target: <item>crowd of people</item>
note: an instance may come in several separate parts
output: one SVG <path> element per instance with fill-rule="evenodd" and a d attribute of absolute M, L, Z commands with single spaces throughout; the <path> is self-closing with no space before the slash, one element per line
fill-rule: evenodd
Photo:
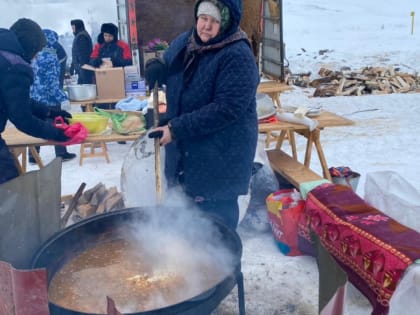
<path fill-rule="evenodd" d="M 248 193 L 258 132 L 255 94 L 259 81 L 258 70 L 247 35 L 239 27 L 242 14 L 242 6 L 240 0 L 197 0 L 193 11 L 195 22 L 190 31 L 181 34 L 173 40 L 163 57 L 150 60 L 145 66 L 145 76 L 149 87 L 166 85 L 167 110 L 164 121 L 155 131 L 160 135 L 160 143 L 165 149 L 165 174 L 169 187 L 180 186 L 195 206 L 207 213 L 219 217 L 233 229 L 237 227 L 239 212 L 237 200 L 239 195 Z M 0 29 L 0 133 L 4 130 L 8 119 L 20 130 L 32 136 L 58 141 L 66 141 L 67 137 L 62 130 L 54 127 L 51 120 L 58 116 L 71 117 L 71 113 L 64 110 L 69 101 L 63 90 L 63 82 L 67 56 L 58 41 L 58 35 L 54 30 L 46 29 L 42 30 L 37 23 L 29 19 L 21 18 L 8 29 Z M 95 46 L 81 19 L 73 19 L 70 23 L 74 36 L 69 74 L 77 74 L 79 84 L 95 83 L 92 71 L 85 70 L 82 66 L 88 64 L 96 68 L 106 66 L 121 67 L 133 64 L 129 45 L 118 38 L 118 27 L 111 23 L 103 23 Z M 14 160 L 4 140 L 0 138 L 0 184 L 18 176 Z M 65 146 L 56 145 L 55 154 L 64 161 L 72 159 L 77 155 L 68 152 Z"/>
<path fill-rule="evenodd" d="M 71 64 L 67 72 L 67 53 L 59 41 L 58 35 L 54 30 L 41 28 L 35 21 L 25 18 L 20 18 L 8 29 L 0 29 L 0 94 L 0 131 L 3 131 L 9 119 L 18 129 L 32 136 L 58 141 L 64 141 L 68 140 L 61 130 L 54 127 L 52 123 L 55 117 L 59 115 L 70 119 L 71 113 L 62 109 L 68 109 L 70 104 L 68 97 L 64 90 L 64 79 L 66 75 L 77 75 L 79 84 L 94 84 L 94 77 L 93 72 L 82 68 L 85 63 L 100 68 L 103 61 L 109 59 L 111 66 L 119 67 L 132 64 L 131 51 L 128 44 L 118 38 L 118 27 L 111 23 L 104 23 L 95 46 L 81 19 L 73 19 L 70 23 L 74 37 L 72 48 Z M 2 169 L 0 177 L 0 184 L 19 175 L 13 157 L 4 141 L 0 138 L 0 165 Z M 56 157 L 60 157 L 64 162 L 75 158 L 76 154 L 68 152 L 65 146 L 55 145 Z M 36 163 L 35 159 L 29 151 L 29 163 Z M 38 153 L 41 148 L 37 147 Z"/>

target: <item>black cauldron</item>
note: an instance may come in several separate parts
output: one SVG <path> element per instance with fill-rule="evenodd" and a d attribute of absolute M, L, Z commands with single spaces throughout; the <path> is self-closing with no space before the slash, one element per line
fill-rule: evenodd
<path fill-rule="evenodd" d="M 57 233 L 47 240 L 37 252 L 32 260 L 32 268 L 47 268 L 48 284 L 61 268 L 72 259 L 81 253 L 105 240 L 118 236 L 123 226 L 135 221 L 140 226 L 147 223 L 149 216 L 159 209 L 153 207 L 143 207 L 139 208 L 129 208 L 95 216 L 79 222 Z M 222 235 L 222 241 L 232 253 L 235 259 L 235 265 L 234 270 L 214 287 L 188 300 L 163 308 L 142 312 L 130 313 L 134 315 L 142 315 L 161 314 L 170 315 L 174 314 L 185 315 L 210 314 L 232 290 L 237 283 L 238 287 L 238 294 L 239 314 L 245 314 L 243 279 L 241 268 L 242 244 L 238 234 L 216 218 L 208 216 Z M 52 315 L 93 315 L 65 308 L 50 302 L 49 307 Z"/>

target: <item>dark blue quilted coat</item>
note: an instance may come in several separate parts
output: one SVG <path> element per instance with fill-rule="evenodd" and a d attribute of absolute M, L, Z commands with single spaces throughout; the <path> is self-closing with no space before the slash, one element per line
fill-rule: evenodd
<path fill-rule="evenodd" d="M 205 51 L 198 56 L 199 61 L 189 82 L 185 83 L 183 61 L 188 40 L 195 30 L 182 34 L 172 42 L 164 57 L 167 67 L 167 117 L 171 123 L 176 140 L 166 146 L 165 173 L 169 183 L 182 172 L 185 191 L 192 197 L 202 197 L 209 200 L 232 199 L 247 193 L 256 147 L 258 132 L 255 95 L 259 80 L 258 70 L 248 40 L 242 39 L 227 43 L 224 47 Z M 219 0 L 229 7 L 232 20 L 229 29 L 207 44 L 214 44 L 224 40 L 238 31 L 242 10 L 241 0 Z"/>
<path fill-rule="evenodd" d="M 48 108 L 43 104 L 30 99 L 29 94 L 30 87 L 33 82 L 33 71 L 28 61 L 23 59 L 24 51 L 19 42 L 16 36 L 12 31 L 5 29 L 0 29 L 0 183 L 4 182 L 18 176 L 18 171 L 14 162 L 13 157 L 9 151 L 5 142 L 1 137 L 1 134 L 4 130 L 8 119 L 20 130 L 32 136 L 47 139 L 54 139 L 59 138 L 62 132 L 50 124 L 43 121 L 46 117 L 48 113 Z"/>

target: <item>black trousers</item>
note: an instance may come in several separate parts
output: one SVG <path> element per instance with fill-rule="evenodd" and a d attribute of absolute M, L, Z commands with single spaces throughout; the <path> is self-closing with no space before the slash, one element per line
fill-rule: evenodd
<path fill-rule="evenodd" d="M 19 173 L 12 154 L 6 144 L 4 140 L 0 138 L 0 184 L 1 184 L 19 176 Z"/>
<path fill-rule="evenodd" d="M 207 200 L 199 201 L 195 200 L 195 204 L 204 212 L 207 214 L 212 215 L 222 220 L 226 225 L 234 230 L 236 229 L 238 224 L 239 218 L 239 208 L 237 198 L 232 199 L 224 200 Z"/>

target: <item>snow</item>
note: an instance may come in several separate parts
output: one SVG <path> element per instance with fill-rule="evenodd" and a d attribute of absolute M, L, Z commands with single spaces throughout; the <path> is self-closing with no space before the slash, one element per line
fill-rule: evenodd
<path fill-rule="evenodd" d="M 282 2 L 284 7 L 284 37 L 290 70 L 294 73 L 312 72 L 311 80 L 315 78 L 320 67 L 326 67 L 337 70 L 344 66 L 356 69 L 367 66 L 395 66 L 406 72 L 413 73 L 420 70 L 420 63 L 418 18 L 415 14 L 414 31 L 411 35 L 411 11 L 420 14 L 420 2 L 404 0 L 369 0 L 338 1 L 332 0 L 287 0 Z M 355 96 L 320 98 L 311 97 L 313 90 L 297 88 L 281 95 L 282 106 L 317 105 L 353 120 L 354 126 L 328 128 L 320 134 L 325 155 L 329 166 L 349 166 L 362 175 L 356 192 L 363 197 L 365 179 L 368 172 L 392 170 L 399 174 L 419 191 L 420 168 L 416 167 L 420 149 L 418 142 L 420 107 L 420 94 L 394 94 L 378 96 Z M 310 315 L 317 314 L 318 292 L 318 273 L 315 260 L 310 257 L 287 257 L 281 254 L 274 243 L 271 232 L 264 223 L 258 225 L 244 224 L 238 229 L 244 248 L 242 269 L 245 277 L 246 308 L 248 314 L 269 315 L 291 314 Z M 131 141 L 126 144 L 108 143 L 108 149 L 111 163 L 107 164 L 103 158 L 89 158 L 80 167 L 78 159 L 63 163 L 62 178 L 62 194 L 74 194 L 81 183 L 85 182 L 89 188 L 102 181 L 107 187 L 114 186 L 120 187 L 120 176 L 124 158 L 130 149 Z M 371 307 L 364 297 L 353 287 L 349 285 L 345 315 L 370 315 Z M 235 289 L 219 307 L 215 314 L 237 314 L 237 297 Z M 42 159 L 47 163 L 53 156 L 53 149 L 44 147 L 40 150 Z M 304 140 L 296 136 L 298 153 L 301 159 L 305 148 Z M 318 174 L 322 171 L 314 153 L 311 166 Z M 254 213 L 263 218 L 264 210 L 254 208 Z M 70 146 L 69 151 L 79 154 L 79 146 Z M 326 54 L 320 55 L 319 50 L 328 49 Z"/>

